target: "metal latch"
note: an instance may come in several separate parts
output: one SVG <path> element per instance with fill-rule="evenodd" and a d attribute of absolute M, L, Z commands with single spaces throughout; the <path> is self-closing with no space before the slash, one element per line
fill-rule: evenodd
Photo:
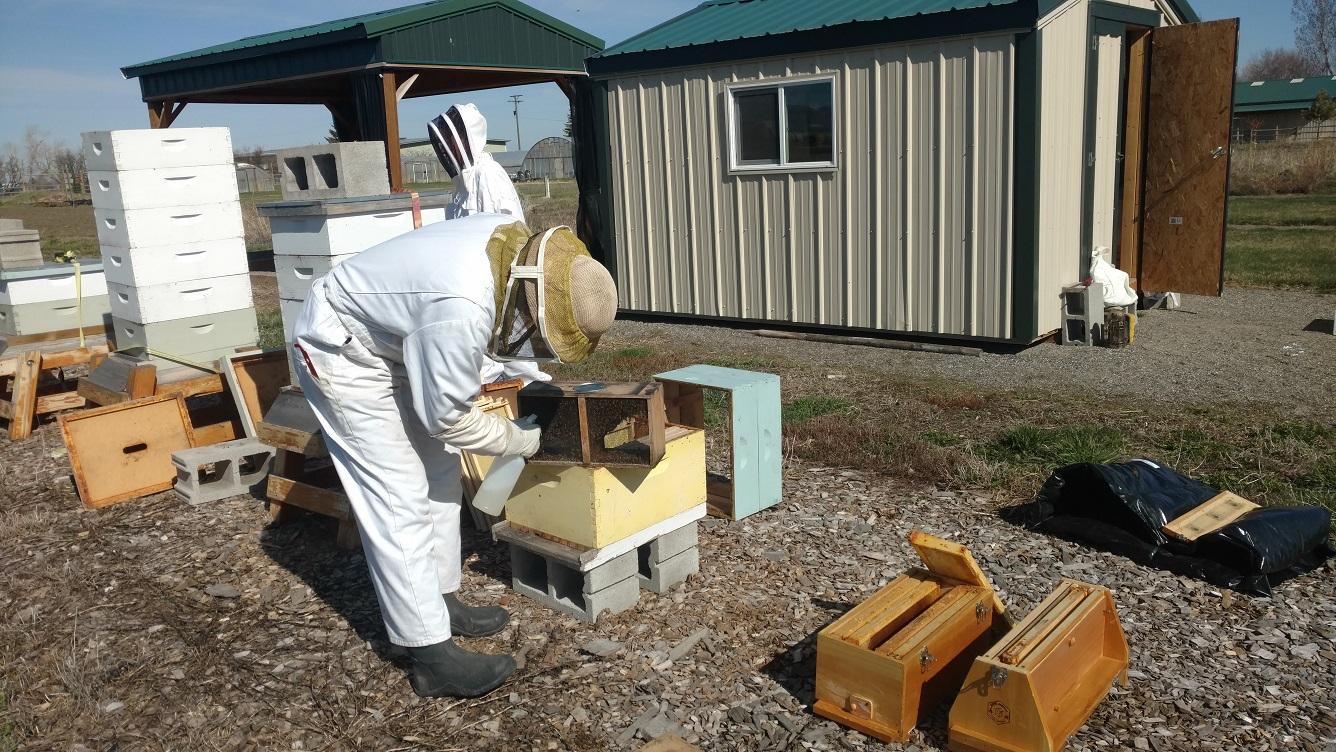
<path fill-rule="evenodd" d="M 1212 158 L 1217 160 L 1225 155 L 1227 149 L 1223 146 L 1219 146 L 1214 149 L 1211 153 Z"/>
<path fill-rule="evenodd" d="M 1009 672 L 1007 669 L 995 666 L 990 669 L 988 676 L 988 681 L 991 686 L 999 688 L 1004 684 L 1009 676 Z"/>
<path fill-rule="evenodd" d="M 936 659 L 926 647 L 922 649 L 922 650 L 919 656 L 919 661 L 921 670 L 926 671 L 928 667 L 934 663 Z"/>
<path fill-rule="evenodd" d="M 978 602 L 975 609 L 976 622 L 981 622 L 985 620 L 990 610 L 983 602 Z"/>

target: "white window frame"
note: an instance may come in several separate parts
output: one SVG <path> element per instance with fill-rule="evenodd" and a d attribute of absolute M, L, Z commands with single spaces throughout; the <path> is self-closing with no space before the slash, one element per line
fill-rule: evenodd
<path fill-rule="evenodd" d="M 840 105 L 838 94 L 839 88 L 834 74 L 759 80 L 725 86 L 728 120 L 728 156 L 729 172 L 735 174 L 813 172 L 830 171 L 838 168 L 839 150 L 839 127 Z M 784 92 L 786 88 L 824 82 L 830 86 L 832 109 L 832 160 L 827 162 L 788 162 L 789 139 L 786 102 Z M 741 144 L 738 135 L 738 111 L 735 93 L 774 88 L 778 93 L 779 139 L 780 159 L 779 163 L 757 164 L 740 164 L 739 157 Z"/>

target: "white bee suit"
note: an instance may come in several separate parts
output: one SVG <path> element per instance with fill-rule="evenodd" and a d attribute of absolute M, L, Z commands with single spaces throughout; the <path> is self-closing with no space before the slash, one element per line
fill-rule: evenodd
<path fill-rule="evenodd" d="M 408 647 L 429 646 L 451 638 L 449 616 L 441 594 L 457 591 L 460 583 L 460 449 L 487 455 L 518 454 L 525 439 L 511 422 L 475 410 L 471 403 L 480 390 L 495 316 L 494 277 L 486 252 L 493 229 L 514 221 L 509 215 L 480 214 L 424 227 L 368 249 L 317 280 L 295 326 L 293 351 L 299 382 L 320 421 L 333 460 L 357 520 L 368 565 L 391 642 Z"/>
<path fill-rule="evenodd" d="M 474 104 L 452 105 L 445 113 L 429 122 L 428 134 L 439 159 L 454 183 L 454 198 L 447 208 L 447 220 L 479 213 L 507 214 L 519 220 L 524 221 L 523 207 L 513 184 L 503 167 L 485 150 L 487 139 L 487 124 L 485 118 Z"/>

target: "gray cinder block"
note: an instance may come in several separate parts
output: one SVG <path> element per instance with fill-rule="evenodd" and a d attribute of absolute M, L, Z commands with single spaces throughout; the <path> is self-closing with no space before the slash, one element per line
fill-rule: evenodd
<path fill-rule="evenodd" d="M 11 218 L 0 218 L 0 233 L 1 233 L 24 229 L 23 220 Z"/>
<path fill-rule="evenodd" d="M 0 269 L 15 269 L 41 266 L 43 262 L 41 251 L 39 232 L 35 230 L 25 230 L 20 228 L 14 229 L 0 229 Z"/>
<path fill-rule="evenodd" d="M 593 624 L 602 612 L 618 613 L 634 606 L 639 600 L 640 588 L 636 573 L 636 551 L 627 552 L 585 573 L 511 542 L 512 587 L 515 591 L 549 607 Z"/>
<path fill-rule="evenodd" d="M 268 474 L 275 450 L 255 439 L 247 438 L 182 451 L 172 454 L 172 460 L 177 472 L 174 490 L 184 502 L 193 506 L 244 494 L 252 487 L 263 481 Z"/>
<path fill-rule="evenodd" d="M 663 535 L 639 547 L 648 561 L 656 563 L 668 560 L 689 549 L 694 548 L 698 545 L 698 523 L 694 521 L 686 525 Z"/>
<path fill-rule="evenodd" d="M 303 147 L 277 151 L 277 157 L 281 175 L 281 189 L 284 199 L 318 199 L 384 195 L 390 193 L 384 142 L 369 142 L 344 142 Z"/>
<path fill-rule="evenodd" d="M 639 567 L 637 576 L 641 587 L 659 594 L 666 593 L 672 588 L 686 581 L 689 576 L 699 571 L 699 548 L 694 546 L 667 559 L 656 561 L 651 560 L 648 549 L 651 544 L 646 544 L 638 550 Z"/>

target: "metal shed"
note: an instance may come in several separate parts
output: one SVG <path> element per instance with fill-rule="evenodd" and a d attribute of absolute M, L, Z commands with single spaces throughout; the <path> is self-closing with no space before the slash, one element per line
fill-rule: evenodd
<path fill-rule="evenodd" d="M 574 98 L 575 81 L 585 76 L 584 58 L 604 48 L 602 40 L 516 0 L 438 0 L 255 36 L 122 68 L 126 78 L 138 78 L 152 128 L 168 128 L 189 102 L 315 104 L 327 106 L 343 141 L 385 141 L 391 190 L 403 190 L 397 108 L 399 99 L 553 81 Z"/>
<path fill-rule="evenodd" d="M 1094 247 L 1110 247 L 1114 261 L 1142 276 L 1147 290 L 1220 293 L 1227 161 L 1215 148 L 1227 146 L 1237 22 L 1202 23 L 1185 0 L 832 0 L 709 0 L 694 9 L 591 58 L 593 141 L 608 167 L 598 176 L 602 245 L 614 265 L 624 310 L 652 314 L 1029 343 L 1059 328 L 1061 289 L 1082 280 Z"/>
<path fill-rule="evenodd" d="M 522 169 L 530 179 L 569 179 L 574 177 L 573 144 L 569 139 L 558 137 L 547 137 L 534 144 L 524 156 Z"/>

